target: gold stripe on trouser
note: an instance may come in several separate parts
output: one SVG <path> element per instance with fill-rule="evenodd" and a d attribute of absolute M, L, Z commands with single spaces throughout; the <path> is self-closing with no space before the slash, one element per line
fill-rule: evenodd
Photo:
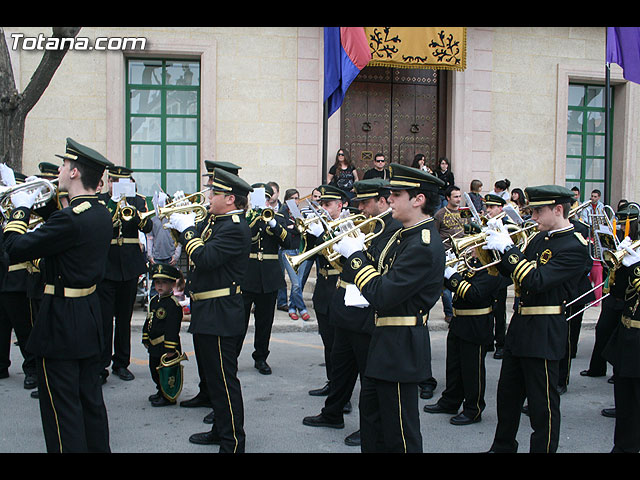
<path fill-rule="evenodd" d="M 478 412 L 475 418 L 478 418 L 481 414 L 479 403 L 482 392 L 482 346 L 478 344 L 478 389 L 477 402 L 476 407 Z"/>
<path fill-rule="evenodd" d="M 401 434 L 403 442 L 404 453 L 407 453 L 406 442 L 404 432 L 402 416 L 401 395 L 400 384 L 398 381 L 397 386 L 398 400 L 399 422 Z"/>
<path fill-rule="evenodd" d="M 47 391 L 49 397 L 55 420 L 58 438 L 59 448 L 60 453 L 62 453 L 62 446 L 60 428 L 57 414 L 49 385 L 48 376 L 46 371 L 45 360 L 46 359 L 42 358 L 42 365 Z"/>
<path fill-rule="evenodd" d="M 549 453 L 551 437 L 551 409 L 550 404 L 549 387 L 549 383 L 548 366 L 547 359 L 545 359 L 545 369 L 547 389 L 547 397 L 548 419 L 548 437 L 546 453 Z"/>
<path fill-rule="evenodd" d="M 225 374 L 221 348 L 220 337 L 218 337 L 218 345 L 221 371 L 224 383 L 231 416 L 231 420 L 235 444 L 233 453 L 236 453 L 238 445 L 238 442 L 235 429 L 235 424 L 234 415 L 227 383 Z"/>

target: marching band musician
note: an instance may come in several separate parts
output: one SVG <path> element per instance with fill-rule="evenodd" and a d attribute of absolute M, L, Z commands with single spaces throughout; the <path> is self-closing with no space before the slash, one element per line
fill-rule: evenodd
<path fill-rule="evenodd" d="M 613 453 L 640 453 L 640 312 L 638 308 L 640 304 L 640 254 L 631 247 L 631 240 L 628 236 L 618 245 L 618 250 L 624 250 L 628 253 L 622 260 L 622 265 L 619 269 L 627 279 L 623 311 L 621 318 L 603 352 L 603 357 L 612 364 L 614 373 L 615 424 Z"/>
<path fill-rule="evenodd" d="M 329 317 L 329 306 L 336 287 L 339 271 L 322 255 L 317 255 L 315 260 L 317 275 L 316 282 L 312 297 L 313 305 L 317 320 L 319 333 L 323 343 L 326 375 L 328 380 L 323 387 L 309 391 L 309 395 L 316 396 L 327 396 L 330 390 L 332 371 L 332 349 L 335 333 L 335 328 Z M 331 219 L 336 220 L 343 214 L 343 209 L 349 200 L 346 192 L 334 185 L 322 185 L 317 188 L 321 194 L 318 202 L 321 208 L 325 210 Z M 320 222 L 314 222 L 307 228 L 306 243 L 306 248 L 312 247 L 324 241 L 324 228 Z M 308 261 L 314 261 L 313 257 Z"/>
<path fill-rule="evenodd" d="M 364 235 L 344 237 L 332 247 L 344 257 L 342 280 L 355 284 L 375 311 L 375 325 L 369 347 L 365 374 L 361 383 L 360 406 L 361 452 L 423 452 L 418 403 L 418 384 L 425 380 L 430 370 L 430 340 L 427 325 L 428 313 L 441 296 L 445 258 L 444 248 L 432 217 L 439 205 L 438 187 L 442 187 L 445 183 L 427 172 L 397 164 L 390 164 L 390 187 L 392 191 L 389 200 L 393 217 L 403 225 L 388 241 L 375 265 L 364 252 Z"/>
<path fill-rule="evenodd" d="M 362 379 L 365 373 L 369 342 L 374 328 L 374 310 L 364 303 L 346 305 L 347 289 L 358 289 L 354 285 L 346 282 L 339 276 L 330 306 L 330 318 L 335 328 L 335 336 L 331 354 L 332 360 L 331 387 L 320 414 L 303 418 L 303 424 L 310 426 L 327 426 L 337 428 L 344 428 L 343 409 L 350 400 L 358 376 Z M 354 187 L 355 197 L 351 200 L 357 203 L 359 209 L 367 218 L 378 217 L 384 221 L 384 229 L 372 239 L 366 251 L 367 257 L 375 263 L 392 235 L 402 226 L 392 215 L 388 200 L 391 191 L 387 188 L 389 182 L 380 178 L 374 178 L 355 182 Z M 353 446 L 360 446 L 360 434 L 359 430 L 346 437 L 345 444 Z M 375 224 L 374 233 L 380 232 L 382 226 Z"/>
<path fill-rule="evenodd" d="M 551 453 L 557 451 L 560 425 L 560 397 L 557 389 L 560 361 L 566 351 L 567 327 L 564 305 L 571 297 L 573 290 L 570 286 L 576 277 L 582 274 L 588 259 L 587 240 L 578 233 L 568 219 L 568 215 L 573 195 L 568 188 L 552 185 L 525 188 L 533 220 L 538 224 L 538 233 L 531 236 L 524 252 L 514 245 L 510 235 L 501 222 L 489 223 L 485 248 L 501 253 L 500 267 L 504 274 L 512 276 L 521 296 L 517 311 L 512 318 L 506 336 L 504 357 L 502 361 L 497 394 L 497 407 L 498 423 L 490 452 L 516 452 L 518 447 L 516 439 L 524 399 L 528 399 L 530 421 L 533 431 L 530 441 L 530 452 Z"/>
<path fill-rule="evenodd" d="M 474 271 L 467 269 L 459 274 L 457 266 L 446 266 L 444 274 L 444 285 L 454 293 L 453 302 L 453 317 L 449 325 L 446 347 L 446 386 L 439 399 L 434 405 L 425 405 L 424 411 L 430 413 L 447 413 L 456 415 L 450 418 L 451 425 L 467 425 L 481 421 L 481 415 L 486 405 L 484 398 L 486 386 L 486 377 L 485 358 L 488 347 L 493 341 L 493 314 L 494 302 L 493 293 L 504 283 L 497 273 L 485 268 Z M 475 254 L 470 261 L 472 267 L 481 268 L 482 264 Z M 457 414 L 462 404 L 462 412 Z"/>
<path fill-rule="evenodd" d="M 495 299 L 493 307 L 494 327 L 494 338 L 492 343 L 495 342 L 495 348 L 494 359 L 502 359 L 504 354 L 504 347 L 506 327 L 506 303 L 508 291 L 508 286 L 513 283 L 510 279 L 503 277 L 505 280 L 500 286 L 499 284 L 494 292 Z M 502 196 L 490 193 L 484 197 L 484 201 L 486 212 L 488 218 L 493 218 L 501 214 L 506 203 L 505 199 Z"/>
<path fill-rule="evenodd" d="M 247 213 L 247 219 L 251 232 L 252 241 L 247 272 L 242 285 L 245 313 L 245 327 L 244 334 L 239 338 L 238 351 L 239 356 L 248 329 L 252 308 L 255 304 L 254 317 L 255 321 L 254 350 L 252 354 L 254 365 L 260 374 L 267 375 L 272 373 L 271 368 L 266 361 L 269 354 L 270 337 L 274 319 L 278 289 L 286 287 L 283 270 L 280 265 L 278 252 L 280 248 L 289 249 L 292 237 L 284 226 L 285 220 L 283 215 L 272 210 L 274 216 L 268 220 L 262 218 L 262 210 L 250 209 Z M 264 189 L 266 197 L 270 198 L 274 192 L 270 185 L 263 183 L 252 184 L 251 189 Z"/>
<path fill-rule="evenodd" d="M 111 216 L 100 204 L 95 192 L 105 168 L 112 164 L 99 153 L 68 138 L 59 177 L 59 189 L 69 192 L 70 206 L 52 213 L 44 224 L 31 232 L 27 232 L 28 223 L 38 192 L 15 192 L 11 198 L 14 208 L 4 230 L 6 251 L 13 263 L 43 258 L 46 264 L 43 271 L 46 279 L 45 294 L 26 347 L 36 358 L 40 394 L 39 402 L 47 452 L 110 452 L 107 414 L 100 382 L 100 355 L 104 346 L 102 322 L 96 313 L 100 311 L 100 302 L 95 290 L 104 273 L 112 230 Z"/>
<path fill-rule="evenodd" d="M 134 375 L 128 370 L 131 354 L 131 319 L 136 298 L 138 278 L 147 271 L 146 258 L 140 246 L 139 232 L 149 233 L 153 227 L 152 222 L 147 219 L 141 221 L 139 213 L 148 211 L 145 197 L 137 192 L 134 197 L 118 198 L 113 197 L 113 184 L 122 180 L 132 181 L 132 170 L 126 167 L 113 165 L 108 169 L 108 191 L 98 195 L 112 215 L 113 229 L 106 267 L 105 277 L 98 287 L 99 292 L 106 344 L 103 354 L 103 367 L 102 378 L 105 383 L 109 374 L 107 369 L 111 363 L 113 373 L 123 380 L 127 381 L 134 380 Z M 131 219 L 124 219 L 120 207 L 123 201 L 131 207 L 133 214 Z"/>
<path fill-rule="evenodd" d="M 160 365 L 162 356 L 167 354 L 167 360 L 180 354 L 181 350 L 180 335 L 180 328 L 183 315 L 182 307 L 177 299 L 173 294 L 173 289 L 177 280 L 181 277 L 180 270 L 170 264 L 156 263 L 150 266 L 152 280 L 154 283 L 157 294 L 153 296 L 149 303 L 149 312 L 145 320 L 142 330 L 142 342 L 148 352 L 148 364 L 152 379 L 156 387 L 156 392 L 148 397 L 153 407 L 160 407 L 175 404 L 175 400 L 171 401 L 162 394 L 159 375 L 157 369 Z"/>
<path fill-rule="evenodd" d="M 588 369 L 581 371 L 580 376 L 599 377 L 607 375 L 607 362 L 602 355 L 603 350 L 607 344 L 611 335 L 619 323 L 624 309 L 625 292 L 627 287 L 627 279 L 628 269 L 616 269 L 608 268 L 607 281 L 602 293 L 609 293 L 602 301 L 602 305 L 595 329 L 595 339 Z M 616 213 L 617 225 L 622 227 L 616 234 L 621 243 L 625 238 L 625 234 L 633 240 L 638 239 L 638 211 L 634 208 L 629 208 L 624 207 Z M 612 409 L 603 409 L 603 415 L 610 416 Z M 622 226 L 629 222 L 629 232 Z"/>
<path fill-rule="evenodd" d="M 241 178 L 222 169 L 214 168 L 209 178 L 209 211 L 215 218 L 215 222 L 200 237 L 194 221 L 195 214 L 171 214 L 169 226 L 180 233 L 179 240 L 194 266 L 190 272 L 188 281 L 191 298 L 191 317 L 189 332 L 193 334 L 193 342 L 202 367 L 199 373 L 204 374 L 209 396 L 215 415 L 215 421 L 210 431 L 191 435 L 189 442 L 209 445 L 218 444 L 220 453 L 242 453 L 245 449 L 244 413 L 241 385 L 237 375 L 238 365 L 238 340 L 244 333 L 244 305 L 241 288 L 248 266 L 251 243 L 251 232 L 246 220 L 245 211 L 252 188 Z"/>
<path fill-rule="evenodd" d="M 198 350 L 195 348 L 195 355 L 199 378 L 198 393 L 193 397 L 180 403 L 181 407 L 191 408 L 204 407 L 211 407 L 211 403 L 209 399 L 208 389 L 206 385 L 206 378 L 203 372 L 203 367 L 200 360 L 202 356 L 198 354 Z M 204 161 L 207 172 L 202 177 L 207 177 L 210 184 L 214 169 L 220 169 L 225 170 L 237 176 L 241 167 L 231 162 L 207 160 Z M 210 231 L 215 221 L 215 215 L 208 212 L 205 218 L 201 222 L 196 223 L 197 235 L 202 238 L 210 236 Z M 204 423 L 213 424 L 215 414 L 212 410 L 204 419 Z M 189 261 L 189 270 L 186 277 L 189 277 L 193 265 Z"/>

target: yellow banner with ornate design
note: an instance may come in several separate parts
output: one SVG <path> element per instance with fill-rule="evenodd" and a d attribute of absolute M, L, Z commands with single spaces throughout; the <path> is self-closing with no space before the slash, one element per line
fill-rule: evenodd
<path fill-rule="evenodd" d="M 372 58 L 368 65 L 379 66 L 415 68 L 446 69 L 464 71 L 466 67 L 466 27 L 364 27 L 366 36 L 371 50 Z"/>

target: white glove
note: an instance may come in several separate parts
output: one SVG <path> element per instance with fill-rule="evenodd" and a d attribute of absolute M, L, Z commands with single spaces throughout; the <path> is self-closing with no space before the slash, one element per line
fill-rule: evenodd
<path fill-rule="evenodd" d="M 320 236 L 324 233 L 324 229 L 322 225 L 318 222 L 312 222 L 307 228 L 307 232 L 316 237 Z"/>
<path fill-rule="evenodd" d="M 483 247 L 483 249 L 488 250 L 494 250 L 498 251 L 502 253 L 509 247 L 513 245 L 513 242 L 509 234 L 503 226 L 501 230 L 497 230 L 491 229 L 487 230 L 487 243 Z"/>
<path fill-rule="evenodd" d="M 4 164 L 3 162 L 0 166 L 0 179 L 5 186 L 13 186 L 16 184 L 14 172 L 11 168 Z"/>
<path fill-rule="evenodd" d="M 362 232 L 358 232 L 358 235 L 354 237 L 355 236 L 348 235 L 343 238 L 339 241 L 333 245 L 333 250 L 341 255 L 346 258 L 349 258 L 355 252 L 364 250 L 365 236 Z"/>
<path fill-rule="evenodd" d="M 629 246 L 628 245 L 623 248 L 627 251 L 627 255 L 623 256 L 622 262 L 624 266 L 629 267 L 640 261 L 640 254 Z"/>
<path fill-rule="evenodd" d="M 195 225 L 195 220 L 196 214 L 194 211 L 189 213 L 176 213 L 172 214 L 169 218 L 169 222 L 165 223 L 165 227 L 179 231 L 181 233 L 188 228 Z"/>
<path fill-rule="evenodd" d="M 450 279 L 451 276 L 457 272 L 457 264 L 456 267 L 446 266 L 444 272 L 444 278 L 446 279 Z"/>
<path fill-rule="evenodd" d="M 17 191 L 11 195 L 11 201 L 15 208 L 24 207 L 28 208 L 32 208 L 35 202 L 41 191 L 41 187 L 31 192 L 23 191 Z"/>
<path fill-rule="evenodd" d="M 623 241 L 619 243 L 617 249 L 618 251 L 625 250 L 630 246 L 632 242 L 630 238 L 630 237 L 627 236 Z"/>
<path fill-rule="evenodd" d="M 276 220 L 272 218 L 273 219 L 269 220 L 268 224 L 270 228 L 275 228 L 277 224 Z"/>
<path fill-rule="evenodd" d="M 112 195 L 111 199 L 114 203 L 118 203 L 122 197 L 122 194 L 118 194 L 120 195 Z"/>

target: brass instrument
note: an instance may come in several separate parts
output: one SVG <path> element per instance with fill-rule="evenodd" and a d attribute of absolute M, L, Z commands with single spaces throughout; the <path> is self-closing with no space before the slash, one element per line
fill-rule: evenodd
<path fill-rule="evenodd" d="M 499 264 L 501 260 L 500 256 L 494 250 L 491 257 L 487 258 L 482 247 L 486 245 L 488 233 L 485 231 L 480 233 L 470 235 L 457 239 L 451 239 L 453 251 L 459 261 L 463 262 L 464 268 L 474 272 L 479 271 L 493 267 Z M 537 228 L 537 224 L 533 223 L 523 227 L 512 224 L 505 225 L 516 246 L 523 252 L 528 245 L 529 241 L 534 232 L 529 231 Z M 470 260 L 475 249 L 482 263 L 482 267 L 476 267 L 472 265 Z"/>
<path fill-rule="evenodd" d="M 622 264 L 622 259 L 629 253 L 625 248 L 620 250 L 604 250 L 602 253 L 602 259 L 606 266 L 611 269 L 618 269 Z M 640 247 L 640 240 L 636 240 L 629 245 L 629 249 L 635 250 Z"/>
<path fill-rule="evenodd" d="M 14 193 L 22 191 L 31 192 L 35 190 L 40 190 L 32 208 L 34 210 L 42 207 L 48 203 L 53 198 L 57 195 L 57 179 L 49 180 L 42 178 L 36 178 L 11 186 L 0 185 L 0 206 L 4 212 L 9 212 L 13 209 L 13 205 L 11 201 L 11 197 Z"/>
<path fill-rule="evenodd" d="M 311 249 L 296 255 L 284 255 L 296 273 L 302 263 L 308 259 L 318 254 L 322 254 L 332 265 L 335 269 L 342 270 L 342 266 L 339 262 L 341 255 L 332 249 L 333 245 L 342 239 L 349 235 L 354 235 L 358 230 L 365 235 L 365 248 L 376 237 L 380 235 L 386 226 L 381 216 L 376 216 L 367 218 L 361 214 L 357 214 L 346 217 L 339 218 L 329 223 L 331 230 L 329 234 L 331 238 Z M 382 227 L 378 232 L 374 232 L 376 223 L 379 223 Z M 333 229 L 343 227 L 341 233 L 334 233 Z M 351 220 L 353 225 L 344 226 L 343 224 Z"/>
<path fill-rule="evenodd" d="M 248 210 L 246 214 L 247 220 L 251 225 L 258 219 L 260 219 L 267 223 L 275 217 L 275 212 L 272 208 L 267 207 L 263 208 L 255 209 Z"/>

